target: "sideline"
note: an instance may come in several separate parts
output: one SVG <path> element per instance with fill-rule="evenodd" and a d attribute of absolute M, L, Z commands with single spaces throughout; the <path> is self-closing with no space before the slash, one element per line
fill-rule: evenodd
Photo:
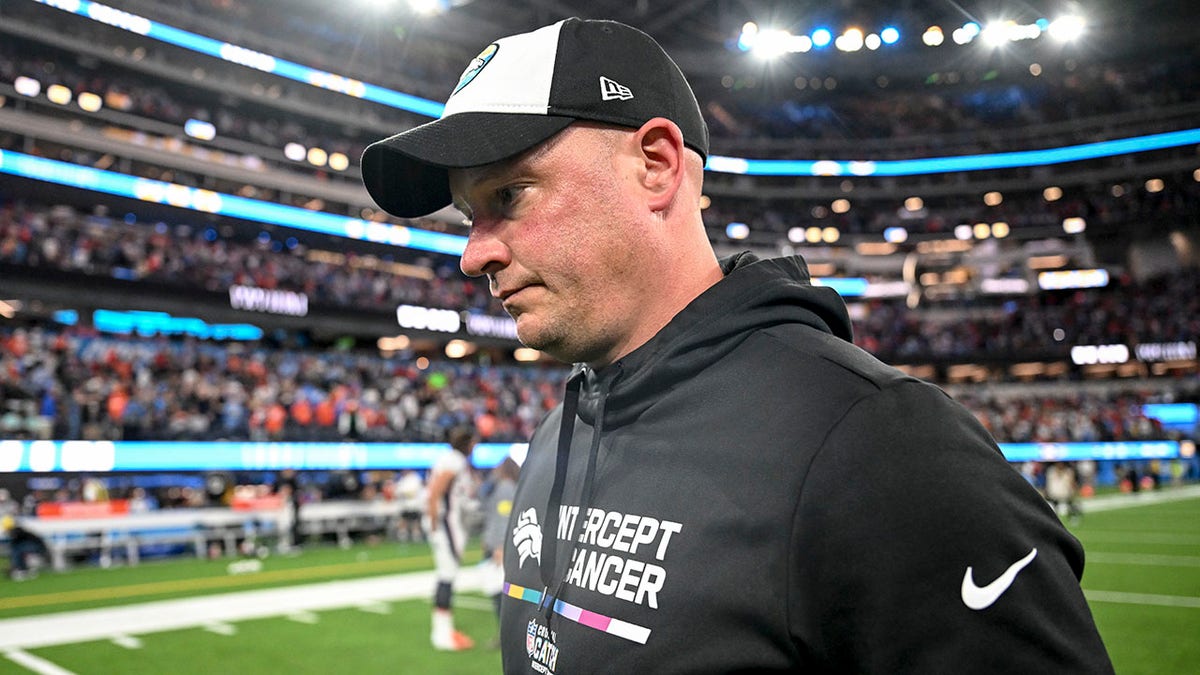
<path fill-rule="evenodd" d="M 156 601 L 118 607 L 80 610 L 0 620 L 0 652 L 10 660 L 42 673 L 66 673 L 62 669 L 39 670 L 32 662 L 41 660 L 27 653 L 23 649 L 76 643 L 190 628 L 202 628 L 244 620 L 358 606 L 379 611 L 381 603 L 430 597 L 436 583 L 434 571 L 425 571 L 279 588 L 237 592 L 172 600 Z M 1200 497 L 1200 484 L 1147 493 L 1111 495 L 1084 501 L 1085 513 L 1148 505 Z M 1095 591 L 1084 592 L 1095 601 L 1193 607 L 1198 599 Z M 457 584 L 464 590 L 480 590 L 483 573 L 477 565 L 462 568 Z"/>
<path fill-rule="evenodd" d="M 6 609 L 23 608 L 95 600 L 113 600 L 138 596 L 260 584 L 267 582 L 279 582 L 326 577 L 342 572 L 362 573 L 378 570 L 392 570 L 400 572 L 413 567 L 428 567 L 432 565 L 432 556 L 425 555 L 404 558 L 348 563 L 337 563 L 308 567 L 274 570 L 250 574 L 229 574 L 218 576 L 168 580 L 134 584 L 33 594 L 0 601 L 0 608 Z M 244 561 L 234 561 L 231 566 Z"/>
<path fill-rule="evenodd" d="M 182 599 L 157 601 L 117 607 L 70 611 L 29 617 L 0 620 L 0 653 L 21 654 L 23 649 L 111 639 L 119 635 L 131 636 L 234 622 L 242 620 L 302 614 L 308 612 L 362 606 L 379 608 L 379 603 L 431 597 L 436 583 L 434 571 L 427 571 L 262 590 L 238 592 Z M 485 576 L 479 566 L 467 566 L 460 570 L 455 586 L 465 591 L 479 591 Z"/>
<path fill-rule="evenodd" d="M 1165 487 L 1155 491 L 1140 491 L 1136 493 L 1120 493 L 1085 499 L 1079 501 L 1085 515 L 1091 512 L 1097 512 L 1184 500 L 1194 498 L 1200 498 L 1200 484 L 1175 487 Z"/>

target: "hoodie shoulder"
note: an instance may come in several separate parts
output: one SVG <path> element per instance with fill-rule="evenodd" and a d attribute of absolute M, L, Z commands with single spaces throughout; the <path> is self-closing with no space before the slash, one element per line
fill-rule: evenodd
<path fill-rule="evenodd" d="M 780 344 L 781 348 L 794 353 L 794 362 L 803 371 L 815 368 L 822 370 L 826 368 L 834 369 L 860 381 L 863 386 L 879 390 L 903 382 L 921 382 L 917 379 L 883 362 L 861 348 L 837 336 L 800 324 L 788 324 L 771 327 L 763 331 L 763 336 Z"/>

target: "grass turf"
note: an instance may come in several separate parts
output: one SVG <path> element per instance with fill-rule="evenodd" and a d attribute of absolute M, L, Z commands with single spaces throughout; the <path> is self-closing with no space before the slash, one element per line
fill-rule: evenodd
<path fill-rule="evenodd" d="M 1122 603 L 1091 600 L 1093 614 L 1116 670 L 1121 675 L 1152 675 L 1200 672 L 1200 505 L 1200 499 L 1185 500 L 1086 514 L 1082 523 L 1071 528 L 1084 546 L 1087 559 L 1082 585 L 1087 590 L 1150 596 L 1145 601 L 1162 601 L 1152 596 L 1179 598 L 1188 606 Z"/>
<path fill-rule="evenodd" d="M 495 618 L 482 597 L 466 597 L 455 613 L 457 626 L 476 640 L 476 649 L 452 654 L 433 652 L 428 644 L 430 602 L 421 600 L 386 603 L 383 614 L 345 609 L 318 612 L 311 624 L 283 617 L 238 621 L 231 636 L 196 628 L 138 636 L 137 648 L 101 641 L 32 649 L 27 652 L 74 673 L 204 673 L 221 672 L 286 673 L 373 672 L 418 673 L 498 673 L 499 651 L 486 647 L 496 633 Z M 1200 640 L 1195 639 L 1200 620 L 1200 498 L 1086 514 L 1082 523 L 1071 527 L 1089 555 L 1082 586 L 1090 592 L 1120 593 L 1127 602 L 1092 599 L 1094 617 L 1120 675 L 1200 672 Z M 311 546 L 295 557 L 271 555 L 256 574 L 230 575 L 228 557 L 217 560 L 179 559 L 146 563 L 136 567 L 80 568 L 63 574 L 49 573 L 21 584 L 4 582 L 0 600 L 0 619 L 155 600 L 422 570 L 432 567 L 427 546 L 388 544 L 342 548 Z M 29 673 L 27 669 L 0 657 L 0 673 Z M 1162 597 L 1178 599 L 1184 606 L 1161 606 Z"/>

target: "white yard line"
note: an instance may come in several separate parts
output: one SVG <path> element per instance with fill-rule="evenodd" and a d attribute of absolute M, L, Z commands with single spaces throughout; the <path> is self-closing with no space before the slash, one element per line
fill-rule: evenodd
<path fill-rule="evenodd" d="M 226 636 L 234 636 L 237 632 L 237 627 L 231 624 L 218 622 L 214 622 L 203 625 L 203 630 L 216 634 Z"/>
<path fill-rule="evenodd" d="M 1200 534 L 1165 532 L 1152 532 L 1121 530 L 1081 530 L 1073 533 L 1085 543 L 1085 547 L 1093 542 L 1135 543 L 1140 544 L 1161 544 L 1187 546 L 1200 545 Z"/>
<path fill-rule="evenodd" d="M 392 613 L 392 609 L 390 605 L 380 602 L 369 602 L 357 606 L 357 609 L 364 612 L 382 615 L 388 615 Z"/>
<path fill-rule="evenodd" d="M 1200 498 L 1200 484 L 1187 486 L 1163 488 L 1158 491 L 1141 491 L 1137 493 L 1107 495 L 1102 497 L 1091 498 L 1079 501 L 1085 513 L 1103 511 L 1155 504 L 1193 498 Z"/>
<path fill-rule="evenodd" d="M 1085 590 L 1084 594 L 1089 602 L 1101 602 L 1127 604 L 1191 608 L 1200 609 L 1200 597 L 1131 593 L 1109 591 Z"/>
<path fill-rule="evenodd" d="M 21 649 L 103 640 L 231 622 L 369 605 L 385 602 L 432 597 L 436 581 L 433 572 L 419 572 L 280 588 L 196 597 L 0 620 L 0 650 L 12 654 L 22 654 Z M 478 591 L 482 577 L 474 566 L 461 569 L 455 585 L 458 590 Z"/>
<path fill-rule="evenodd" d="M 1159 554 L 1136 554 L 1100 552 L 1086 552 L 1086 562 L 1089 566 L 1094 563 L 1151 566 L 1180 567 L 1200 567 L 1200 556 L 1173 555 Z"/>
<path fill-rule="evenodd" d="M 9 649 L 4 651 L 4 656 L 11 661 L 39 675 L 76 675 L 71 671 L 67 670 L 51 662 L 18 649 Z"/>
<path fill-rule="evenodd" d="M 294 611 L 287 614 L 285 618 L 294 622 L 311 625 L 319 624 L 319 616 L 313 612 L 305 611 Z"/>
<path fill-rule="evenodd" d="M 123 648 L 133 650 L 142 648 L 142 643 L 139 638 L 124 634 L 114 634 L 110 639 L 112 643 Z"/>

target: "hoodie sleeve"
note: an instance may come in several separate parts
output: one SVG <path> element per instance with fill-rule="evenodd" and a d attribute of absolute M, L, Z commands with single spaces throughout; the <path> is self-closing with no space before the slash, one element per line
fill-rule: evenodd
<path fill-rule="evenodd" d="M 830 431 L 805 477 L 794 525 L 792 575 L 789 593 L 790 625 L 798 649 L 817 671 L 874 673 L 999 672 L 1112 673 L 1111 665 L 1079 585 L 1083 569 L 1083 551 L 1039 494 L 1008 464 L 988 434 L 967 410 L 932 386 L 909 380 L 881 389 L 859 400 Z"/>

